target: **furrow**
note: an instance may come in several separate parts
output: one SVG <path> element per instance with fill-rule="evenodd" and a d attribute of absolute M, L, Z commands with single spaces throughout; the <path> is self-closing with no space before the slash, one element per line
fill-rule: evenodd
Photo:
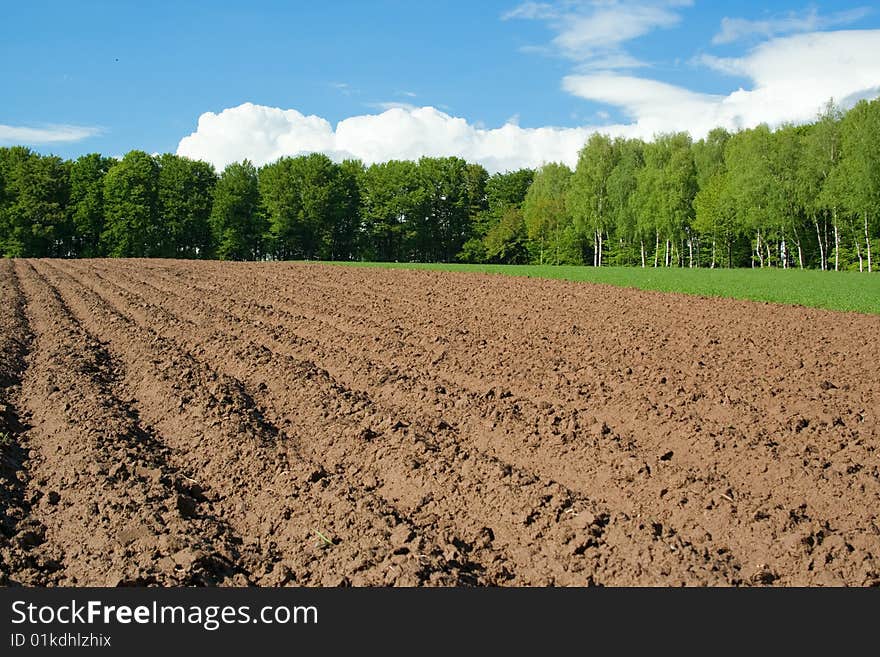
<path fill-rule="evenodd" d="M 346 473 L 300 453 L 301 440 L 290 427 L 277 427 L 240 378 L 211 369 L 204 361 L 205 350 L 198 350 L 199 358 L 173 340 L 170 329 L 160 335 L 146 325 L 147 317 L 155 324 L 158 313 L 137 311 L 115 295 L 104 296 L 82 282 L 66 265 L 51 272 L 81 317 L 120 351 L 120 356 L 139 377 L 132 384 L 140 411 L 155 421 L 169 438 L 177 461 L 184 463 L 227 520 L 261 553 L 263 569 L 253 568 L 260 583 L 331 584 L 359 583 L 363 584 L 476 583 L 484 568 L 468 559 L 458 559 L 437 545 L 432 530 L 416 532 L 412 522 L 392 505 L 361 495 Z M 314 373 L 308 368 L 299 368 L 303 382 Z M 161 316 L 166 329 L 175 322 L 170 317 Z M 309 423 L 296 427 L 311 432 Z"/>
<path fill-rule="evenodd" d="M 207 514 L 190 514 L 189 501 L 196 493 L 185 476 L 167 463 L 167 454 L 155 432 L 126 401 L 121 364 L 113 359 L 103 345 L 77 321 L 58 291 L 27 262 L 15 263 L 28 304 L 28 315 L 34 332 L 34 355 L 23 384 L 23 401 L 31 417 L 27 440 L 31 452 L 29 491 L 41 529 L 34 528 L 26 539 L 49 573 L 38 584 L 81 585 L 155 584 L 168 585 L 200 585 L 249 582 L 236 564 L 240 560 L 235 540 L 223 523 Z"/>
<path fill-rule="evenodd" d="M 597 509 L 598 505 L 582 494 L 572 491 L 552 480 L 541 480 L 526 470 L 510 466 L 502 460 L 472 449 L 470 436 L 464 437 L 454 427 L 443 421 L 426 426 L 405 417 L 406 430 L 427 436 L 432 436 L 441 454 L 431 456 L 426 462 L 436 469 L 442 453 L 448 450 L 450 465 L 438 470 L 445 474 L 459 462 L 474 458 L 481 469 L 477 482 L 472 487 L 480 497 L 497 497 L 499 506 L 506 506 L 505 497 L 510 497 L 510 490 L 497 491 L 503 488 L 516 490 L 523 487 L 523 481 L 534 481 L 555 493 L 533 495 L 531 501 L 523 500 L 514 514 L 514 528 L 508 528 L 497 543 L 504 541 L 506 536 L 521 536 L 514 541 L 508 538 L 508 554 L 516 553 L 519 560 L 524 560 L 530 571 L 544 571 L 543 579 L 533 580 L 539 582 L 554 582 L 598 580 L 590 574 L 589 560 L 581 560 L 581 547 L 591 539 L 583 539 L 583 531 L 570 531 L 565 523 L 559 523 L 561 509 L 568 511 L 565 520 L 575 513 L 575 507 Z M 236 319 L 232 322 L 225 321 L 223 331 L 209 321 L 227 314 L 223 309 L 211 308 L 199 321 L 198 299 L 188 299 L 186 305 L 180 307 L 197 325 L 184 330 L 184 335 L 225 335 L 216 352 L 228 362 L 237 355 L 245 363 L 253 362 L 262 365 L 272 365 L 271 370 L 280 371 L 291 368 L 278 360 L 278 354 L 288 350 L 278 339 L 258 345 L 247 345 L 247 331 L 252 329 L 247 321 Z M 672 560 L 692 560 L 693 571 L 709 570 L 716 574 L 711 576 L 724 581 L 736 579 L 735 564 L 729 555 L 719 561 L 717 557 L 697 548 L 685 538 L 679 537 L 674 527 L 666 526 L 661 533 L 656 532 L 657 522 L 623 513 L 611 512 L 615 519 L 615 541 L 628 546 L 644 540 L 644 534 L 667 550 L 669 544 L 679 543 L 679 547 L 668 551 Z M 158 309 L 124 285 L 118 294 L 128 295 L 130 306 L 152 313 Z M 400 416 L 390 415 L 387 421 L 378 426 L 359 425 L 361 434 L 384 433 L 383 427 L 401 424 Z M 558 556 L 555 536 L 551 556 L 539 546 L 546 535 L 561 535 L 563 556 Z M 620 568 L 635 572 L 646 579 L 661 576 L 657 573 L 649 573 L 634 560 L 620 564 Z M 295 400 L 286 399 L 282 389 L 276 396 L 275 406 L 287 405 L 295 414 L 301 405 Z M 499 478 L 494 472 L 515 473 L 519 479 L 501 487 L 493 484 Z M 464 497 L 468 478 L 457 477 L 454 481 L 462 481 L 456 487 L 456 495 Z M 616 552 L 606 546 L 590 556 L 601 560 Z M 421 506 L 425 499 L 418 495 L 408 502 L 415 507 Z M 410 457 L 417 465 L 426 458 L 417 453 Z M 498 536 L 497 519 L 489 529 L 493 535 Z M 395 479 L 402 480 L 408 476 L 405 470 L 395 474 Z M 597 517 L 609 516 L 606 509 L 591 513 Z M 167 290 L 161 296 L 163 309 L 168 298 Z M 237 349 L 229 350 L 228 341 L 238 345 Z M 523 549 L 524 543 L 531 546 L 531 552 Z M 543 562 L 545 566 L 533 566 L 532 562 Z M 119 281 L 104 284 L 119 287 Z M 466 467 L 469 475 L 472 469 L 469 463 Z M 226 328 L 231 322 L 237 329 Z M 552 511 L 554 503 L 560 508 Z M 572 555 L 563 554 L 568 549 Z M 338 414 L 338 407 L 331 412 Z M 365 453 L 370 456 L 369 448 Z"/>

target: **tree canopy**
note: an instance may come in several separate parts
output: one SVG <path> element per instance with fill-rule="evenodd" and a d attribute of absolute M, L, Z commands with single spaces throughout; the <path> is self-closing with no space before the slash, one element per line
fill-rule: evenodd
<path fill-rule="evenodd" d="M 661 134 L 648 141 L 593 134 L 583 147 L 574 170 L 555 162 L 539 168 L 489 174 L 484 167 L 456 157 L 424 157 L 416 161 L 391 161 L 366 165 L 358 161 L 335 162 L 323 153 L 286 157 L 258 168 L 248 161 L 230 164 L 218 175 L 210 164 L 169 154 L 154 156 L 135 150 L 116 160 L 92 153 L 69 162 L 19 146 L 0 148 L 0 253 L 14 257 L 141 257 L 419 261 L 709 267 L 793 267 L 874 271 L 880 231 L 880 100 L 861 101 L 846 113 L 830 102 L 809 125 L 759 126 L 733 133 L 717 128 L 695 143 L 687 133 Z"/>

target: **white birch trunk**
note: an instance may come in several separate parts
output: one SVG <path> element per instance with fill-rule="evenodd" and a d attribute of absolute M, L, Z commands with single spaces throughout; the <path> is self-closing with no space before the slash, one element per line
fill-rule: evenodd
<path fill-rule="evenodd" d="M 859 271 L 860 273 L 864 271 L 862 254 L 860 246 L 860 239 L 855 228 L 850 220 L 850 227 L 852 231 L 858 259 L 859 263 Z"/>

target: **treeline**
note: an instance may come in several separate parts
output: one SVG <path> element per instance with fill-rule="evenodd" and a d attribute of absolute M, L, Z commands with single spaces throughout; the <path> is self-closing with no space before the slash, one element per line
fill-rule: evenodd
<path fill-rule="evenodd" d="M 571 264 L 700 267 L 801 267 L 874 270 L 880 207 L 880 100 L 862 101 L 845 115 L 830 103 L 813 124 L 769 130 L 765 125 L 732 134 L 719 128 L 695 143 L 686 133 L 658 135 L 653 142 L 593 135 L 582 150 L 575 171 L 559 164 L 491 175 L 481 166 L 453 157 L 390 162 L 366 166 L 357 161 L 333 162 L 321 153 L 283 159 L 259 168 L 247 161 L 228 165 L 219 175 L 210 164 L 169 154 L 157 156 L 134 150 L 118 160 L 91 153 L 73 161 L 40 155 L 24 147 L 0 148 L 0 252 L 7 257 L 162 257 L 248 260 L 293 259 Z"/>
<path fill-rule="evenodd" d="M 880 100 L 860 102 L 844 116 L 831 102 L 811 125 L 786 125 L 773 132 L 765 125 L 732 134 L 719 128 L 695 144 L 686 133 L 659 135 L 652 143 L 593 135 L 580 154 L 575 171 L 561 165 L 547 165 L 538 172 L 523 205 L 523 221 L 533 261 L 552 263 L 706 267 L 770 266 L 873 271 L 880 211 Z"/>

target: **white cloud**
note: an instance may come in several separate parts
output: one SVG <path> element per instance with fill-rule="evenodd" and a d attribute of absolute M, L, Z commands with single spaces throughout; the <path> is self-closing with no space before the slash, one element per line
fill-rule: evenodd
<path fill-rule="evenodd" d="M 575 165 L 578 151 L 592 132 L 649 139 L 659 132 L 688 131 L 697 139 L 718 125 L 734 130 L 768 122 L 772 127 L 785 122 L 809 122 L 831 96 L 846 108 L 859 99 L 880 96 L 880 29 L 805 34 L 774 39 L 759 46 L 743 57 L 722 59 L 704 56 L 701 62 L 724 74 L 734 74 L 750 81 L 749 88 L 718 95 L 701 93 L 659 81 L 607 71 L 573 74 L 563 78 L 562 89 L 578 97 L 617 108 L 627 121 L 609 124 L 610 115 L 599 110 L 594 114 L 598 124 L 572 128 L 521 128 L 513 117 L 501 127 L 488 128 L 433 108 L 394 104 L 380 113 L 356 116 L 340 121 L 335 127 L 321 117 L 304 115 L 297 111 L 247 104 L 200 116 L 196 132 L 180 140 L 178 154 L 210 161 L 220 169 L 230 162 L 248 158 L 260 165 L 283 156 L 322 151 L 337 160 L 353 156 L 369 163 L 426 156 L 459 156 L 495 171 L 537 166 L 553 160 Z"/>
<path fill-rule="evenodd" d="M 862 7 L 833 14 L 829 16 L 821 16 L 816 8 L 812 8 L 803 13 L 790 12 L 784 15 L 779 15 L 760 20 L 753 20 L 726 17 L 722 19 L 720 32 L 713 37 L 713 44 L 727 44 L 753 37 L 769 38 L 774 36 L 802 32 L 810 32 L 828 29 L 832 27 L 850 24 L 859 20 L 871 13 L 871 8 Z"/>
<path fill-rule="evenodd" d="M 4 125 L 0 123 L 0 144 L 39 144 L 80 141 L 98 135 L 104 131 L 100 128 L 96 127 L 65 125 L 50 125 L 40 128 Z"/>
<path fill-rule="evenodd" d="M 597 7 L 590 15 L 571 17 L 553 42 L 565 53 L 575 59 L 587 58 L 603 50 L 611 48 L 644 35 L 658 28 L 667 28 L 677 24 L 680 20 L 680 15 L 666 7 L 645 5 L 613 5 Z"/>
<path fill-rule="evenodd" d="M 333 145 L 333 129 L 329 122 L 319 116 L 305 116 L 295 110 L 285 110 L 246 103 L 216 114 L 209 112 L 200 115 L 196 132 L 181 140 L 177 150 L 177 154 L 206 160 L 220 167 L 237 160 L 248 158 L 258 163 L 268 162 L 285 155 L 303 152 L 325 151 Z"/>
<path fill-rule="evenodd" d="M 502 20 L 519 19 L 554 19 L 560 17 L 560 12 L 551 3 L 525 2 L 507 12 L 502 16 Z"/>
<path fill-rule="evenodd" d="M 212 162 L 219 170 L 231 162 L 247 158 L 260 165 L 283 156 L 322 151 L 337 160 L 352 157 L 371 163 L 397 159 L 416 159 L 422 156 L 459 156 L 469 161 L 481 163 L 493 172 L 528 167 L 536 167 L 551 161 L 561 161 L 573 166 L 576 162 L 578 152 L 593 129 L 585 127 L 573 128 L 523 128 L 511 123 L 492 129 L 481 128 L 432 107 L 410 108 L 395 107 L 378 114 L 356 116 L 340 121 L 334 129 L 325 119 L 315 116 L 305 116 L 299 112 L 246 103 L 217 113 L 207 112 L 199 118 L 197 131 L 181 140 L 177 150 L 177 154 Z"/>
<path fill-rule="evenodd" d="M 858 99 L 874 97 L 880 93 L 880 30 L 864 30 L 815 33 L 776 39 L 763 44 L 744 57 L 723 59 L 703 56 L 702 62 L 723 73 L 744 76 L 753 82 L 751 90 L 739 89 L 727 95 L 703 94 L 654 80 L 607 73 L 592 75 L 571 75 L 563 79 L 563 88 L 576 96 L 618 107 L 633 120 L 626 126 L 611 126 L 609 132 L 650 138 L 655 132 L 688 131 L 698 139 L 717 125 L 734 130 L 766 123 L 775 126 L 787 122 L 801 123 L 813 119 L 823 104 L 832 97 L 846 108 Z"/>
<path fill-rule="evenodd" d="M 546 21 L 556 35 L 552 40 L 550 52 L 556 52 L 589 68 L 606 70 L 637 67 L 646 65 L 624 51 L 623 45 L 655 30 L 674 27 L 681 22 L 680 8 L 692 5 L 692 0 L 644 0 L 633 2 L 619 2 L 615 0 L 568 0 L 552 4 L 529 2 L 520 5 L 504 15 L 503 19 L 525 19 Z M 530 51 L 546 52 L 546 48 L 531 46 Z"/>

